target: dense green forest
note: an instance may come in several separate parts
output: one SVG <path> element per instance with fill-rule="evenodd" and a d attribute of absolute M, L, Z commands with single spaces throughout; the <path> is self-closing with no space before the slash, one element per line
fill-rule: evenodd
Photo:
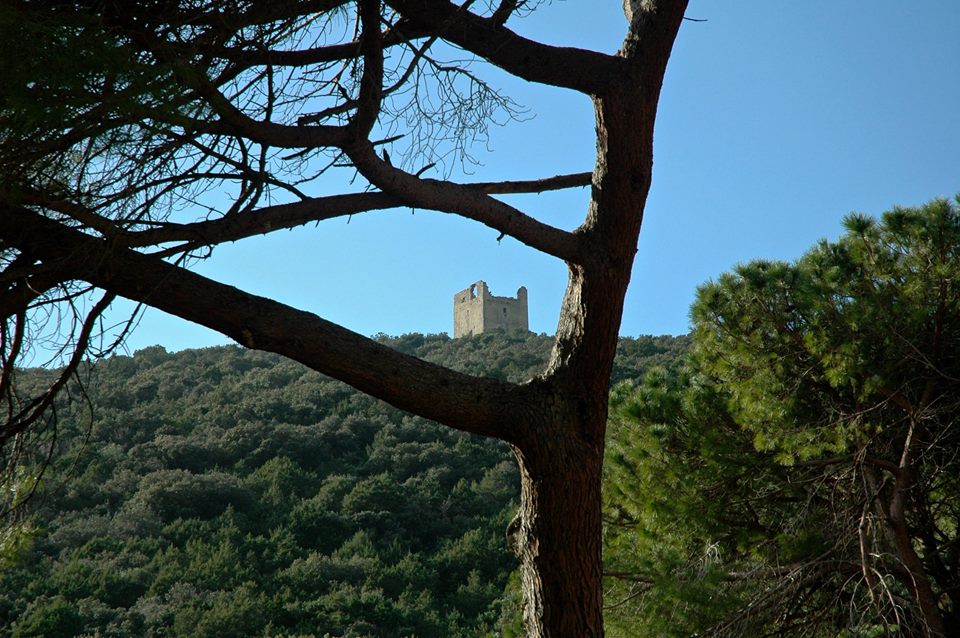
<path fill-rule="evenodd" d="M 0 636 L 221 637 L 250 636 L 435 637 L 517 635 L 519 593 L 509 579 L 516 563 L 506 547 L 505 531 L 517 505 L 518 479 L 510 452 L 503 444 L 458 432 L 406 414 L 282 357 L 230 347 L 169 353 L 158 346 L 107 360 L 81 375 L 88 403 L 74 386 L 73 401 L 59 409 L 53 461 L 20 523 L 21 534 L 6 537 L 0 574 Z M 530 379 L 547 360 L 552 340 L 546 336 L 492 334 L 466 339 L 414 334 L 380 340 L 393 348 L 470 373 L 514 380 Z M 688 342 L 684 337 L 621 339 L 614 380 L 630 384 L 654 366 L 675 366 Z M 26 471 L 18 489 L 30 489 L 30 471 Z M 44 372 L 31 372 L 41 384 Z"/>

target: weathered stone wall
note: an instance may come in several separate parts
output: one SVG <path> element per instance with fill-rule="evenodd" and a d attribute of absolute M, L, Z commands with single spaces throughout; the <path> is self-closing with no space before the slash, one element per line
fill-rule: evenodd
<path fill-rule="evenodd" d="M 492 296 L 485 282 L 479 281 L 454 295 L 454 338 L 480 334 L 496 330 L 513 331 L 528 331 L 528 308 L 527 291 L 524 286 L 519 289 L 516 298 Z"/>
<path fill-rule="evenodd" d="M 483 333 L 483 298 L 486 293 L 486 284 L 481 281 L 454 295 L 454 337 L 458 338 Z"/>

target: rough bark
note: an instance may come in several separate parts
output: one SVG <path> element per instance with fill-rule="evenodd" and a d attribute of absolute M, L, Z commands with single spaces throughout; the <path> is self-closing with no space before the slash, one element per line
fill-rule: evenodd
<path fill-rule="evenodd" d="M 513 446 L 521 477 L 521 506 L 508 532 L 510 544 L 520 560 L 521 581 L 524 592 L 524 622 L 529 637 L 581 636 L 598 637 L 603 635 L 600 483 L 603 453 L 603 433 L 606 421 L 606 402 L 586 410 L 581 399 L 558 390 L 550 384 L 534 382 L 537 398 L 527 416 L 523 435 Z"/>
<path fill-rule="evenodd" d="M 600 484 L 607 411 L 607 393 L 623 306 L 652 175 L 654 117 L 670 46 L 654 46 L 657 37 L 671 43 L 683 14 L 665 11 L 656 18 L 674 22 L 672 28 L 632 34 L 623 48 L 628 59 L 638 42 L 644 40 L 648 50 L 642 65 L 635 66 L 635 80 L 594 98 L 597 136 L 597 155 L 593 180 L 593 194 L 587 218 L 577 233 L 586 243 L 582 264 L 568 264 L 570 272 L 548 376 L 555 398 L 543 412 L 552 416 L 546 428 L 536 428 L 514 448 L 521 471 L 522 494 L 521 508 L 512 530 L 513 543 L 519 557 L 525 597 L 525 621 L 529 637 L 603 636 Z M 653 60 L 650 53 L 660 51 L 661 58 Z"/>

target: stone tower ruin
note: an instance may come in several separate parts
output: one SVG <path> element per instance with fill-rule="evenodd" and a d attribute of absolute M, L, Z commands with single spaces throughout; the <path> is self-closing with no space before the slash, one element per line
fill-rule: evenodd
<path fill-rule="evenodd" d="M 457 293 L 454 297 L 454 339 L 498 330 L 509 331 L 528 331 L 528 304 L 526 287 L 519 287 L 516 298 L 492 296 L 485 281 L 478 281 L 466 289 Z"/>

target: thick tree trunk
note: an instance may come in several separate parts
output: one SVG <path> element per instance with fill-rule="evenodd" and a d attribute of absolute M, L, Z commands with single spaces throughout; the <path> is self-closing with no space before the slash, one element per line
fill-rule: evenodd
<path fill-rule="evenodd" d="M 524 622 L 529 638 L 603 637 L 602 599 L 601 512 L 600 485 L 603 450 L 603 429 L 606 413 L 591 415 L 586 422 L 578 422 L 577 414 L 567 414 L 551 424 L 544 422 L 545 435 L 541 444 L 532 449 L 514 448 L 521 475 L 521 508 L 510 527 L 510 543 L 520 560 L 521 579 L 524 592 Z M 582 436 L 578 433 L 591 431 L 600 436 Z"/>
<path fill-rule="evenodd" d="M 633 80 L 602 96 L 594 96 L 597 137 L 597 154 L 590 211 L 577 233 L 587 247 L 581 264 L 571 264 L 551 363 L 544 379 L 544 402 L 531 413 L 522 438 L 513 442 L 521 473 L 521 509 L 510 530 L 513 547 L 520 558 L 524 600 L 524 621 L 529 638 L 603 637 L 601 522 L 601 479 L 609 384 L 621 318 L 652 174 L 654 121 L 664 69 L 682 12 L 681 3 L 673 6 L 672 27 L 628 39 L 623 50 L 628 57 L 645 46 L 662 56 L 635 67 Z"/>

